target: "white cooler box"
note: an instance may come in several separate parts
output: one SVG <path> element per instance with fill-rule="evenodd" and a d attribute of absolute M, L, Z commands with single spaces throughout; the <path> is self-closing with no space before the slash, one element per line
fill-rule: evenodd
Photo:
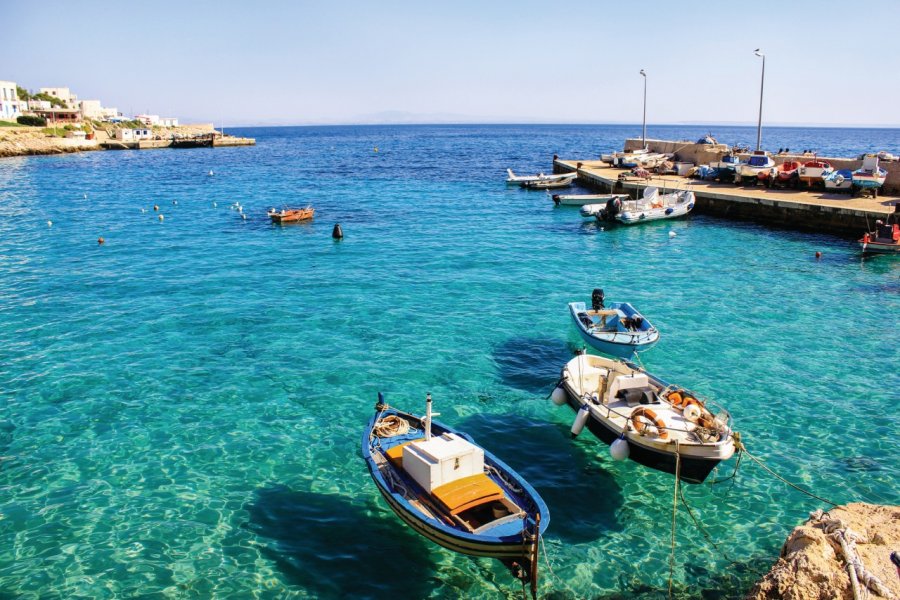
<path fill-rule="evenodd" d="M 402 458 L 403 469 L 407 473 L 429 493 L 440 486 L 465 477 L 482 473 L 484 469 L 484 451 L 456 434 L 446 433 L 427 441 L 412 442 L 404 446 Z"/>

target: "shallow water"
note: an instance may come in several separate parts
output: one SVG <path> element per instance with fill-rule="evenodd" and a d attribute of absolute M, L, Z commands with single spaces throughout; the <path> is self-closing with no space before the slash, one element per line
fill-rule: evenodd
<path fill-rule="evenodd" d="M 727 405 L 749 449 L 778 472 L 832 500 L 898 503 L 898 421 L 891 412 L 898 399 L 900 263 L 889 256 L 862 260 L 850 241 L 704 217 L 631 228 L 582 224 L 576 209 L 554 208 L 543 193 L 504 187 L 505 167 L 528 172 L 550 169 L 550 156 L 588 157 L 616 147 L 640 127 L 444 127 L 293 128 L 247 130 L 259 140 L 253 148 L 101 153 L 0 160 L 0 597 L 182 597 L 517 597 L 521 589 L 496 563 L 453 555 L 405 529 L 379 496 L 359 455 L 359 437 L 380 389 L 397 407 L 420 411 L 426 390 L 433 393 L 442 420 L 469 433 L 525 476 L 547 501 L 551 514 L 541 595 L 556 598 L 662 598 L 667 594 L 673 477 L 609 459 L 606 447 L 588 434 L 569 440 L 572 412 L 545 399 L 578 341 L 565 304 L 603 286 L 610 300 L 630 300 L 662 330 L 662 340 L 642 358 L 649 370 Z M 685 497 L 718 549 L 679 510 L 675 577 L 677 597 L 737 597 L 770 565 L 790 529 L 821 504 L 783 485 L 746 459 L 732 482 L 686 487 Z M 814 145 L 844 155 L 879 148 L 898 153 L 896 130 L 768 130 L 769 147 Z M 314 223 L 280 227 L 267 222 L 267 207 L 308 203 L 318 208 Z M 706 130 L 673 127 L 648 130 L 655 137 L 700 137 Z M 725 142 L 752 139 L 756 130 L 733 128 L 717 136 Z M 336 221 L 347 236 L 338 244 L 329 237 Z M 722 464 L 714 476 L 727 477 L 735 460 Z"/>

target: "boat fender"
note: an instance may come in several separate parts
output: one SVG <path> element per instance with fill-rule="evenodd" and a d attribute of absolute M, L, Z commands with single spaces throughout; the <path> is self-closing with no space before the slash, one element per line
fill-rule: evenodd
<path fill-rule="evenodd" d="M 590 408 L 586 405 L 582 405 L 577 413 L 571 428 L 571 433 L 574 438 L 579 435 L 583 429 L 590 415 Z"/>
<path fill-rule="evenodd" d="M 665 210 L 665 214 L 667 215 L 671 215 L 674 210 L 672 207 L 670 207 Z"/>
<path fill-rule="evenodd" d="M 866 244 L 870 242 L 870 238 L 869 233 L 865 233 L 863 237 L 863 243 L 867 243 Z"/>
<path fill-rule="evenodd" d="M 559 206 L 560 205 L 560 201 L 558 193 L 557 195 L 553 195 L 552 198 L 553 201 L 555 206 Z"/>
<path fill-rule="evenodd" d="M 551 394 L 551 398 L 553 403 L 557 406 L 561 406 L 565 404 L 567 399 L 565 390 L 561 386 L 557 386 Z"/>
<path fill-rule="evenodd" d="M 612 442 L 610 446 L 610 456 L 616 461 L 624 461 L 629 457 L 630 451 L 629 445 L 625 438 L 624 431 L 621 436 Z"/>
<path fill-rule="evenodd" d="M 683 415 L 686 420 L 693 423 L 697 423 L 702 414 L 700 407 L 696 404 L 689 404 L 684 408 Z"/>
<path fill-rule="evenodd" d="M 657 430 L 657 437 L 660 439 L 668 439 L 668 434 L 665 422 L 651 409 L 642 406 L 633 411 L 629 419 L 634 426 L 636 431 L 641 434 L 648 429 L 648 425 L 647 421 L 651 422 Z"/>

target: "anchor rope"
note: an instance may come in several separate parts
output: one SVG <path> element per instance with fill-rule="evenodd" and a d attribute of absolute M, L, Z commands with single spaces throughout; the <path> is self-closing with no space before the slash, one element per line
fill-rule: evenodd
<path fill-rule="evenodd" d="M 675 478 L 675 482 L 673 496 L 673 506 L 671 536 L 671 548 L 669 564 L 670 568 L 668 587 L 668 595 L 671 600 L 672 596 L 675 563 L 676 543 L 676 521 L 678 498 L 680 475 L 681 461 L 679 445 L 679 441 L 676 439 L 675 450 L 676 461 Z"/>
<path fill-rule="evenodd" d="M 539 540 L 544 557 L 545 564 L 546 564 L 552 577 L 557 581 L 561 583 L 562 582 L 560 578 L 556 576 L 555 572 L 554 572 L 546 550 L 546 547 L 543 536 L 539 533 Z"/>
<path fill-rule="evenodd" d="M 769 467 L 760 459 L 751 454 L 742 443 L 739 437 L 736 440 L 736 445 L 748 458 L 752 460 L 772 476 L 800 492 L 827 504 L 831 506 L 837 506 L 840 504 L 817 495 L 806 489 L 799 486 L 779 475 Z"/>

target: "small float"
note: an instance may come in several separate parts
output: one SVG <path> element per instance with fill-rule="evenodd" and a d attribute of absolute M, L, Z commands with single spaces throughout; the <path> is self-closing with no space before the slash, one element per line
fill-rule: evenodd
<path fill-rule="evenodd" d="M 620 357 L 630 357 L 636 352 L 646 351 L 657 343 L 660 336 L 659 331 L 630 304 L 626 302 L 611 302 L 608 307 L 604 303 L 605 297 L 602 289 L 594 289 L 592 295 L 592 307 L 589 311 L 584 302 L 572 302 L 568 304 L 571 317 L 584 341 L 594 349 L 604 353 Z"/>
<path fill-rule="evenodd" d="M 400 411 L 385 404 L 380 392 L 374 414 L 362 436 L 362 456 L 379 491 L 396 515 L 418 533 L 447 549 L 469 555 L 499 559 L 512 568 L 514 575 L 531 583 L 533 595 L 536 591 L 538 542 L 549 523 L 549 509 L 536 491 L 520 476 L 488 451 L 477 445 L 471 437 L 433 420 L 431 394 L 426 397 L 426 414 L 422 417 Z"/>
<path fill-rule="evenodd" d="M 864 254 L 900 254 L 900 226 L 896 223 L 890 224 L 880 220 L 876 220 L 874 231 L 866 232 L 859 241 L 860 246 Z"/>
<path fill-rule="evenodd" d="M 593 204 L 601 204 L 605 205 L 608 201 L 615 198 L 628 199 L 628 195 L 618 194 L 569 194 L 567 195 L 555 194 L 550 197 L 556 206 L 577 206 L 581 207 Z"/>
<path fill-rule="evenodd" d="M 600 221 L 616 221 L 628 225 L 645 222 L 675 218 L 687 215 L 694 207 L 695 197 L 693 191 L 678 191 L 666 194 L 660 194 L 657 187 L 646 187 L 644 191 L 642 197 L 636 200 L 624 200 L 620 198 L 615 198 L 607 202 L 606 209 L 595 217 Z"/>
<path fill-rule="evenodd" d="M 860 168 L 852 172 L 852 186 L 861 190 L 872 190 L 877 196 L 877 191 L 884 183 L 887 177 L 887 173 L 886 169 L 879 167 L 879 157 L 875 154 L 866 154 L 863 159 L 863 163 Z"/>
<path fill-rule="evenodd" d="M 649 468 L 672 474 L 677 470 L 681 480 L 691 483 L 702 483 L 719 463 L 730 458 L 735 452 L 735 435 L 731 428 L 731 417 L 727 411 L 700 399 L 692 392 L 665 382 L 631 363 L 587 354 L 578 354 L 563 367 L 559 388 L 551 394 L 556 404 L 568 403 L 576 412 L 571 434 L 578 435 L 586 425 L 591 432 L 609 446 L 613 458 L 620 461 L 629 458 Z"/>
<path fill-rule="evenodd" d="M 272 207 L 267 213 L 273 222 L 278 223 L 298 222 L 312 219 L 314 216 L 315 209 L 309 206 L 305 208 L 295 209 L 285 208 L 279 211 Z"/>

